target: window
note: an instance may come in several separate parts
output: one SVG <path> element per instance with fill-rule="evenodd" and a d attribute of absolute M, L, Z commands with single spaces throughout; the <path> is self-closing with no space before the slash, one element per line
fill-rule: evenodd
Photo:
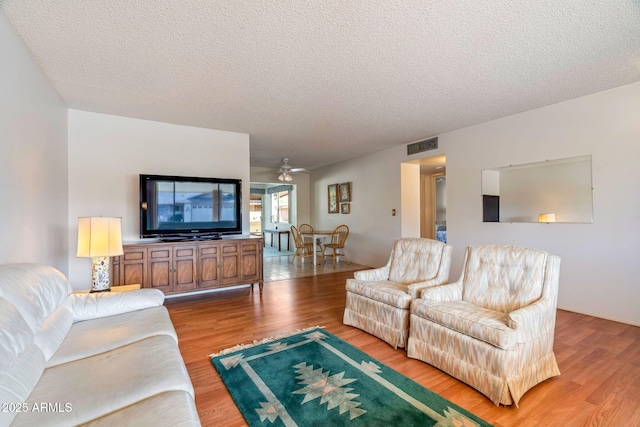
<path fill-rule="evenodd" d="M 289 220 L 289 209 L 290 193 L 289 189 L 284 191 L 278 192 L 271 194 L 272 218 L 272 222 L 277 223 L 283 222 L 288 224 Z"/>

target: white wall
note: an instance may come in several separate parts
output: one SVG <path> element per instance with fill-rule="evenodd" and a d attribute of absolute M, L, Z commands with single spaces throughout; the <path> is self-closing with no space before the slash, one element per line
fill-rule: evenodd
<path fill-rule="evenodd" d="M 402 147 L 404 151 L 396 149 L 379 152 L 316 170 L 312 174 L 311 194 L 312 206 L 311 224 L 317 229 L 330 230 L 343 223 L 349 226 L 350 231 L 345 250 L 351 261 L 360 264 L 372 266 L 380 266 L 386 263 L 394 240 L 401 236 L 401 188 L 400 184 L 401 166 L 400 162 L 406 158 L 406 148 Z M 328 214 L 328 198 L 327 189 L 328 185 L 351 181 L 351 214 Z M 392 216 L 392 209 L 396 209 L 396 215 Z"/>
<path fill-rule="evenodd" d="M 421 203 L 425 202 L 421 199 L 420 188 L 420 165 L 416 164 L 403 163 L 401 166 L 401 203 L 402 209 L 398 212 L 401 216 L 401 237 L 420 237 L 421 217 Z"/>
<path fill-rule="evenodd" d="M 29 52 L 7 21 L 4 14 L 0 12 L 0 56 L 2 63 L 0 69 L 0 264 L 16 262 L 36 262 L 51 265 L 66 273 L 68 265 L 68 244 L 67 232 L 68 210 L 67 187 L 67 110 L 64 103 Z"/>
<path fill-rule="evenodd" d="M 243 232 L 249 234 L 249 135 L 114 116 L 74 110 L 69 110 L 69 200 L 68 235 L 71 243 L 69 250 L 69 278 L 75 289 L 87 289 L 90 285 L 91 263 L 89 259 L 76 258 L 77 242 L 77 218 L 83 216 L 122 216 L 123 238 L 124 242 L 139 240 L 139 174 L 150 174 L 234 178 L 243 179 Z"/>
<path fill-rule="evenodd" d="M 640 287 L 637 249 L 640 245 L 640 198 L 634 193 L 640 182 L 640 168 L 636 167 L 640 154 L 640 129 L 638 118 L 640 107 L 640 83 L 625 86 L 442 135 L 440 140 L 447 150 L 448 190 L 448 233 L 454 248 L 454 268 L 459 272 L 463 250 L 466 245 L 488 242 L 517 244 L 543 249 L 562 257 L 559 306 L 565 309 L 640 325 Z M 479 184 L 480 170 L 515 164 L 577 156 L 592 154 L 594 224 L 518 224 L 482 223 Z"/>
<path fill-rule="evenodd" d="M 640 246 L 640 197 L 636 193 L 640 183 L 640 126 L 638 120 L 640 109 L 640 82 L 440 135 L 438 150 L 422 153 L 424 157 L 442 154 L 447 155 L 447 219 L 448 241 L 454 248 L 451 278 L 460 276 L 465 246 L 486 243 L 511 244 L 539 248 L 562 257 L 559 303 L 560 308 L 633 324 L 640 325 L 640 296 L 638 250 Z M 314 210 L 314 222 L 328 226 L 343 220 L 354 230 L 355 239 L 347 244 L 347 250 L 353 261 L 378 267 L 386 260 L 392 240 L 401 236 L 398 217 L 392 218 L 388 213 L 392 207 L 399 208 L 400 162 L 417 159 L 421 155 L 407 156 L 405 145 L 315 171 L 313 200 L 319 207 Z M 482 222 L 481 171 L 507 165 L 578 156 L 592 154 L 594 197 L 594 224 L 511 224 Z M 326 184 L 353 180 L 354 200 L 349 218 L 326 214 Z"/>

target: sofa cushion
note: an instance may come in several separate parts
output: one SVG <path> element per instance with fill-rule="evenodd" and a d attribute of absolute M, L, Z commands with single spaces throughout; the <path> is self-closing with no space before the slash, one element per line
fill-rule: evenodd
<path fill-rule="evenodd" d="M 504 313 L 477 306 L 464 301 L 439 302 L 421 299 L 417 299 L 412 301 L 411 313 L 442 326 L 485 342 L 505 350 L 513 349 L 516 345 L 516 331 L 507 327 L 508 315 Z"/>
<path fill-rule="evenodd" d="M 528 305 L 540 298 L 542 293 L 547 255 L 546 252 L 534 249 L 501 245 L 481 245 L 468 248 L 467 257 L 463 274 L 465 283 L 463 295 L 463 300 L 475 305 L 500 312 L 507 313 Z"/>
<path fill-rule="evenodd" d="M 175 390 L 181 390 L 193 395 L 192 386 L 174 338 L 166 334 L 149 338 L 103 353 L 46 369 L 35 388 L 25 403 L 30 408 L 43 402 L 58 403 L 60 408 L 70 407 L 69 411 L 32 411 L 19 413 L 14 420 L 14 426 L 76 425 L 91 421 L 164 392 Z"/>
<path fill-rule="evenodd" d="M 135 420 L 135 426 L 172 427 L 180 427 L 201 426 L 194 401 L 191 395 L 184 391 L 169 391 L 149 398 L 113 413 L 97 419 L 86 424 L 82 424 L 82 427 L 107 427 L 132 425 L 132 420 Z"/>
<path fill-rule="evenodd" d="M 124 292 L 102 293 L 72 293 L 69 297 L 72 307 L 74 321 L 80 321 L 101 318 L 162 305 L 164 301 L 164 293 L 157 289 L 140 289 Z"/>
<path fill-rule="evenodd" d="M 6 404 L 15 404 L 24 402 L 37 383 L 46 366 L 46 361 L 59 347 L 71 325 L 72 319 L 69 307 L 65 302 L 71 288 L 65 277 L 54 268 L 36 264 L 14 264 L 0 266 L 0 402 Z M 0 425 L 8 425 L 16 415 L 16 411 L 0 411 Z"/>
<path fill-rule="evenodd" d="M 8 301 L 15 306 L 33 333 L 35 342 L 39 345 L 47 358 L 55 353 L 71 325 L 71 317 L 64 313 L 63 310 L 70 311 L 70 306 L 65 302 L 71 290 L 71 286 L 64 275 L 52 267 L 35 264 L 13 264 L 0 267 L 0 297 Z"/>
<path fill-rule="evenodd" d="M 86 357 L 88 357 L 157 335 L 167 335 L 173 337 L 177 344 L 177 336 L 165 306 L 161 306 L 112 316 L 78 322 L 73 325 L 59 349 L 47 363 L 47 367 L 51 367 Z"/>
<path fill-rule="evenodd" d="M 433 278 L 437 275 L 441 262 L 442 255 L 445 247 L 444 243 L 432 240 L 419 238 L 403 238 L 396 241 L 394 245 L 390 259 L 389 280 L 396 283 L 403 284 L 409 284 L 427 280 Z"/>
<path fill-rule="evenodd" d="M 6 300 L 0 298 L 0 403 L 8 405 L 22 403 L 28 396 L 44 370 L 46 361 L 41 349 L 34 342 L 34 334 L 13 304 Z M 11 410 L 2 410 L 0 414 L 0 426 L 9 425 L 18 412 Z"/>
<path fill-rule="evenodd" d="M 346 284 L 346 290 L 365 297 L 399 308 L 409 310 L 411 302 L 411 298 L 408 292 L 407 285 L 401 284 L 386 280 L 384 281 L 364 281 L 353 279 L 347 279 Z"/>
<path fill-rule="evenodd" d="M 70 310 L 70 304 L 66 299 L 58 308 L 45 319 L 40 330 L 35 336 L 35 344 L 42 349 L 45 359 L 50 359 L 60 347 L 72 325 L 73 321 L 73 316 Z"/>

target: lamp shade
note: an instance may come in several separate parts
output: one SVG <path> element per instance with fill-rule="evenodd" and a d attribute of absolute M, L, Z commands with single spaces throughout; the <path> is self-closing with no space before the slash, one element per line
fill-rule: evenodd
<path fill-rule="evenodd" d="M 545 223 L 549 223 L 556 222 L 554 213 L 542 213 L 540 214 L 539 215 L 539 222 Z"/>
<path fill-rule="evenodd" d="M 293 180 L 292 176 L 287 172 L 282 172 L 278 177 L 279 180 L 282 181 L 289 182 Z"/>
<path fill-rule="evenodd" d="M 123 251 L 121 233 L 121 218 L 117 217 L 81 217 L 78 221 L 78 242 L 77 257 L 108 257 L 122 255 Z"/>

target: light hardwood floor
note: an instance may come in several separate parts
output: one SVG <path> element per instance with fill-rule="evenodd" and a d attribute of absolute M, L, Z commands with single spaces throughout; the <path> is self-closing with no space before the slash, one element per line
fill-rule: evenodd
<path fill-rule="evenodd" d="M 519 407 L 497 407 L 475 390 L 425 363 L 407 358 L 404 350 L 396 350 L 382 341 L 362 331 L 342 324 L 345 296 L 344 283 L 347 278 L 353 277 L 353 272 L 339 272 L 265 283 L 263 294 L 244 288 L 209 294 L 170 299 L 166 303 L 180 340 L 179 345 L 195 389 L 196 403 L 203 426 L 239 426 L 246 425 L 207 355 L 235 345 L 305 327 L 321 325 L 329 332 L 352 344 L 376 359 L 496 426 L 640 426 L 640 328 L 560 310 L 557 315 L 555 350 L 562 375 L 539 384 L 523 396 Z"/>

